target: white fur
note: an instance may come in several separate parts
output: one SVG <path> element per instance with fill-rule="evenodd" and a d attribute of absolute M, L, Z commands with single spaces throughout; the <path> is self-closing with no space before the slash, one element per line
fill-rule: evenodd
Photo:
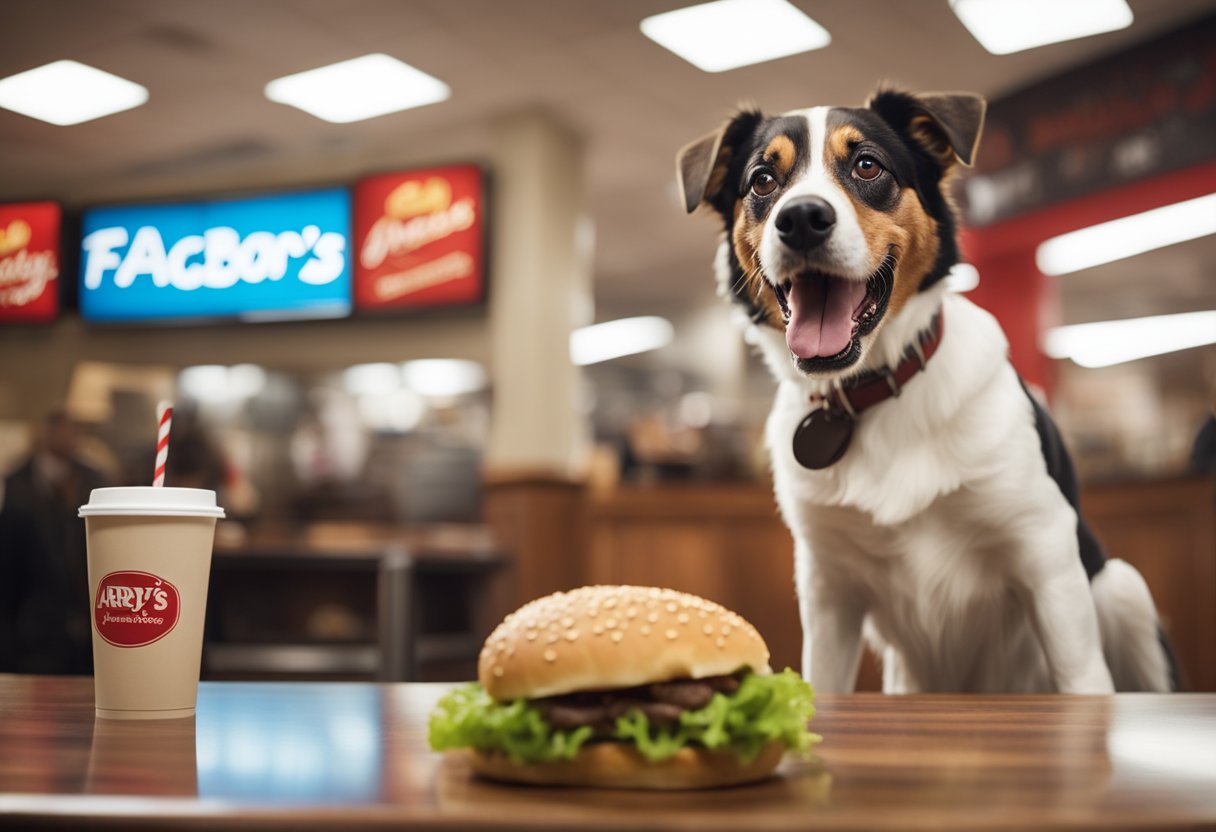
<path fill-rule="evenodd" d="M 785 115 L 805 117 L 808 123 L 808 165 L 799 181 L 788 188 L 769 212 L 770 218 L 775 218 L 790 200 L 805 196 L 817 196 L 828 202 L 836 212 L 836 223 L 828 240 L 808 254 L 800 254 L 795 258 L 780 241 L 772 222 L 767 223 L 763 231 L 759 253 L 766 274 L 775 275 L 803 270 L 809 266 L 827 270 L 838 275 L 862 281 L 867 280 L 878 265 L 871 256 L 852 201 L 827 169 L 825 145 L 826 120 L 830 107 L 816 107 L 808 110 L 793 112 Z"/>
<path fill-rule="evenodd" d="M 884 691 L 946 691 L 1103 693 L 1113 690 L 1111 667 L 1120 689 L 1168 690 L 1151 597 L 1132 566 L 1111 561 L 1091 587 L 1079 559 L 1075 513 L 1046 471 L 1031 405 L 1006 357 L 1007 342 L 994 317 L 939 285 L 919 294 L 878 329 L 860 364 L 849 372 L 894 363 L 940 308 L 944 317 L 943 340 L 925 371 L 914 377 L 899 396 L 868 409 L 858 422 L 849 450 L 837 464 L 818 472 L 802 468 L 793 457 L 791 443 L 795 429 L 827 382 L 802 375 L 793 365 L 782 333 L 770 326 L 750 326 L 749 340 L 757 344 L 779 384 L 766 431 L 777 502 L 795 540 L 795 573 L 804 632 L 803 673 L 823 692 L 852 690 L 864 637 L 884 659 Z M 724 250 L 717 259 L 719 280 L 730 280 Z"/>
<path fill-rule="evenodd" d="M 1168 690 L 1170 686 L 1169 669 L 1165 655 L 1159 644 L 1156 610 L 1148 587 L 1137 570 L 1125 561 L 1111 559 L 1092 581 L 1092 590 L 1096 604 L 1105 657 L 1112 674 L 1116 689 L 1148 691 Z"/>

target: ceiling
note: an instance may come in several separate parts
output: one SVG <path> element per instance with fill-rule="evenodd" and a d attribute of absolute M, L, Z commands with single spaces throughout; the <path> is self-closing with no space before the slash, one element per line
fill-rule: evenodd
<path fill-rule="evenodd" d="M 744 99 L 774 112 L 819 103 L 856 104 L 882 79 L 917 89 L 971 89 L 993 97 L 1215 10 L 1216 0 L 1130 0 L 1137 21 L 1128 30 L 1005 56 L 990 56 L 961 26 L 944 0 L 792 0 L 832 32 L 833 42 L 827 49 L 720 74 L 705 74 L 642 37 L 637 23 L 648 15 L 685 5 L 681 0 L 264 0 L 144 0 L 5 0 L 0 37 L 0 77 L 68 57 L 137 81 L 151 90 L 147 106 L 73 127 L 55 127 L 0 109 L 0 199 L 55 198 L 74 204 L 139 195 L 181 193 L 185 182 L 238 179 L 254 189 L 270 183 L 269 171 L 289 159 L 313 181 L 344 177 L 366 148 L 409 143 L 412 137 L 473 130 L 497 114 L 540 107 L 568 123 L 586 141 L 588 189 L 596 231 L 595 292 L 601 315 L 688 308 L 711 297 L 708 269 L 715 229 L 708 217 L 687 218 L 676 202 L 672 179 L 674 151 L 714 126 Z M 448 102 L 349 125 L 332 125 L 263 98 L 264 83 L 283 75 L 379 50 L 394 55 L 449 83 L 454 93 Z"/>

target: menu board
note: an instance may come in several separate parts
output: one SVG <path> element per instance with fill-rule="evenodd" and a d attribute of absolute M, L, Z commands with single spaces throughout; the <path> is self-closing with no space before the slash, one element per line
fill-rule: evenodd
<path fill-rule="evenodd" d="M 80 268 L 80 310 L 86 320 L 100 322 L 180 321 L 187 319 L 237 318 L 251 321 L 333 317 L 349 315 L 351 286 L 348 252 L 351 196 L 345 187 L 238 199 L 185 203 L 98 207 L 83 212 Z"/>
<path fill-rule="evenodd" d="M 54 201 L 15 204 L 0 204 L 0 323 L 49 323 L 57 317 L 59 306 L 59 286 L 61 209 Z"/>
<path fill-rule="evenodd" d="M 483 170 L 470 164 L 379 175 L 360 180 L 355 189 L 354 233 L 355 237 L 354 298 L 356 310 L 412 309 L 475 304 L 485 298 L 485 191 Z"/>
<path fill-rule="evenodd" d="M 1216 160 L 1216 14 L 1208 14 L 1175 30 L 1039 82 L 990 103 L 974 172 L 966 181 L 961 200 L 968 224 L 977 227 L 1027 214 L 1060 203 Z"/>

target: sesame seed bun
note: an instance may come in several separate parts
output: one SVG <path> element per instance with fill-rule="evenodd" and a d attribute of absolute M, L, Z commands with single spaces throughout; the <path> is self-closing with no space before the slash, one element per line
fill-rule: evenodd
<path fill-rule="evenodd" d="M 685 748 L 662 762 L 650 763 L 634 747 L 619 743 L 601 743 L 585 746 L 573 760 L 545 763 L 517 764 L 502 752 L 466 751 L 467 758 L 475 773 L 491 779 L 537 785 L 657 790 L 699 789 L 738 785 L 757 781 L 769 777 L 779 764 L 785 751 L 784 744 L 776 742 L 768 744 L 755 759 L 745 764 L 732 752 Z"/>
<path fill-rule="evenodd" d="M 739 615 L 703 598 L 667 589 L 630 586 L 589 586 L 536 599 L 508 616 L 488 638 L 479 656 L 478 679 L 490 696 L 498 700 L 532 699 L 580 691 L 618 689 L 682 678 L 703 678 L 734 673 L 745 668 L 757 673 L 770 673 L 768 648 L 755 628 Z"/>

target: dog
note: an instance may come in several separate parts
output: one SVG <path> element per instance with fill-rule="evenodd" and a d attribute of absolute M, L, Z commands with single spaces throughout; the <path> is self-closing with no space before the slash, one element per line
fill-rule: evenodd
<path fill-rule="evenodd" d="M 853 690 L 864 640 L 881 658 L 886 692 L 1057 692 L 1098 694 L 1121 690 L 1166 691 L 1176 685 L 1176 669 L 1147 586 L 1131 564 L 1107 558 L 1077 509 L 1077 486 L 1070 461 L 1051 419 L 1009 364 L 1007 340 L 993 316 L 947 288 L 945 278 L 960 260 L 957 213 L 949 194 L 950 179 L 975 157 L 987 107 L 983 97 L 966 93 L 916 94 L 881 87 L 861 108 L 815 107 L 773 117 L 745 108 L 723 126 L 680 150 L 676 169 L 686 209 L 709 206 L 726 226 L 713 266 L 720 291 L 746 311 L 748 334 L 779 384 L 765 431 L 777 504 L 795 542 L 795 580 L 803 631 L 802 674 L 824 693 Z"/>

